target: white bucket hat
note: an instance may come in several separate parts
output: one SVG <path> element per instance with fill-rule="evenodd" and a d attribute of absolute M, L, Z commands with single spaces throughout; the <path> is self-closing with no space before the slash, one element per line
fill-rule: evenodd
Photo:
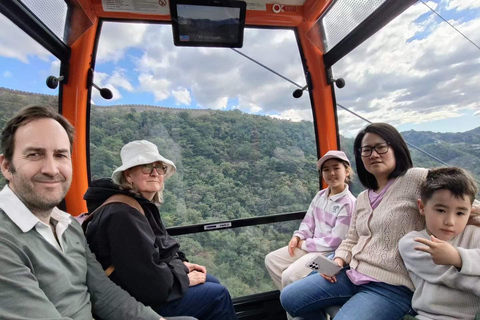
<path fill-rule="evenodd" d="M 120 178 L 124 171 L 128 169 L 139 165 L 153 163 L 159 161 L 163 162 L 167 167 L 167 171 L 164 176 L 166 180 L 176 172 L 176 167 L 174 163 L 160 155 L 156 145 L 146 140 L 137 140 L 127 143 L 121 150 L 120 156 L 121 154 L 122 165 L 115 170 L 112 175 L 113 183 L 120 184 Z"/>

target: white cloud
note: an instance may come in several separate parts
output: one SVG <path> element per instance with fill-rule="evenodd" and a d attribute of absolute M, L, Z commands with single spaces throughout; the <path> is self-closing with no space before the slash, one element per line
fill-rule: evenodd
<path fill-rule="evenodd" d="M 227 107 L 229 99 L 238 99 L 245 102 L 240 106 L 242 110 L 254 113 L 261 112 L 279 112 L 292 108 L 304 107 L 305 103 L 309 103 L 308 94 L 298 100 L 292 98 L 291 94 L 296 87 L 231 50 L 224 48 L 178 48 L 173 46 L 171 30 L 170 26 L 150 25 L 143 34 L 143 43 L 135 47 L 135 52 L 140 53 L 136 56 L 124 57 L 135 64 L 135 71 L 141 81 L 139 90 L 153 93 L 156 100 L 163 100 L 171 96 L 176 97 L 170 88 L 186 88 L 199 107 L 214 109 L 223 109 Z M 289 30 L 257 30 L 247 29 L 243 52 L 256 59 L 282 74 L 303 85 L 305 80 L 294 33 Z M 266 33 L 262 36 L 255 38 L 246 35 L 259 33 Z M 118 38 L 118 32 L 110 32 L 103 35 L 111 37 L 115 34 Z M 104 29 L 113 29 L 106 23 Z M 265 49 L 271 42 L 270 49 Z M 155 83 L 161 79 L 161 83 Z M 179 103 L 178 98 L 175 103 Z"/>
<path fill-rule="evenodd" d="M 296 109 L 291 109 L 283 111 L 280 115 L 269 115 L 273 118 L 289 120 L 296 122 L 299 122 L 304 120 L 308 121 L 312 121 L 312 113 L 311 109 L 298 110 Z"/>
<path fill-rule="evenodd" d="M 125 71 L 124 69 L 118 68 L 117 70 L 116 68 L 112 75 L 109 79 L 109 84 L 113 85 L 111 86 L 119 87 L 129 92 L 133 92 L 134 90 L 133 86 L 131 84 L 128 80 L 126 76 Z"/>
<path fill-rule="evenodd" d="M 109 101 L 121 100 L 122 96 L 120 92 L 116 86 L 112 83 L 112 81 L 113 76 L 109 76 L 108 74 L 100 72 L 95 71 L 94 76 L 94 82 L 98 87 L 103 88 L 107 88 L 111 90 L 113 97 Z M 92 88 L 92 99 L 94 102 L 94 104 L 101 104 L 101 101 L 104 101 L 104 99 L 96 88 Z M 113 80 L 114 83 L 116 81 L 114 80 Z"/>
<path fill-rule="evenodd" d="M 473 113 L 475 114 L 472 115 L 480 117 L 480 110 Z"/>
<path fill-rule="evenodd" d="M 134 88 L 127 78 L 126 74 L 124 69 L 120 68 L 116 68 L 111 75 L 106 73 L 100 72 L 95 71 L 94 76 L 94 83 L 98 86 L 102 88 L 107 88 L 111 90 L 113 97 L 110 101 L 120 100 L 123 97 L 119 89 L 120 88 L 129 92 L 133 92 Z M 94 88 L 92 92 L 92 98 L 96 103 L 104 99 L 100 95 L 97 89 Z"/>
<path fill-rule="evenodd" d="M 225 96 L 223 97 L 217 97 L 216 99 L 209 101 L 209 102 L 208 106 L 200 104 L 201 103 L 198 104 L 200 107 L 212 109 L 217 110 L 225 109 L 227 106 L 229 98 Z"/>
<path fill-rule="evenodd" d="M 181 104 L 189 106 L 191 102 L 191 97 L 190 93 L 187 89 L 183 88 L 178 88 L 178 90 L 172 90 L 172 94 L 175 99 L 176 105 L 181 105 Z"/>
<path fill-rule="evenodd" d="M 153 93 L 155 101 L 161 101 L 167 99 L 170 95 L 169 89 L 171 85 L 171 83 L 168 79 L 156 78 L 151 74 L 142 74 L 138 77 L 139 85 L 144 91 Z"/>
<path fill-rule="evenodd" d="M 250 112 L 253 113 L 257 113 L 261 111 L 262 109 L 262 108 L 256 105 L 252 105 L 250 108 Z"/>
<path fill-rule="evenodd" d="M 11 72 L 7 70 L 8 71 L 6 71 L 2 74 L 4 78 L 9 78 L 13 76 L 12 72 Z"/>
<path fill-rule="evenodd" d="M 42 60 L 47 61 L 52 56 L 48 51 L 35 41 L 3 15 L 0 14 L 0 36 L 0 56 L 17 59 L 25 63 L 29 62 L 30 57 L 35 56 Z"/>
<path fill-rule="evenodd" d="M 111 61 L 117 62 L 123 58 L 127 49 L 141 46 L 143 41 L 143 37 L 148 25 L 140 23 L 104 23 L 102 30 L 102 35 L 99 42 L 96 60 L 100 63 Z"/>
<path fill-rule="evenodd" d="M 344 77 L 347 84 L 344 89 L 336 90 L 337 100 L 340 104 L 353 110 L 371 121 L 389 122 L 394 125 L 410 123 L 424 123 L 446 119 L 453 119 L 464 115 L 467 110 L 475 110 L 479 105 L 476 92 L 480 83 L 480 60 L 478 56 L 478 50 L 448 25 L 439 19 L 421 3 L 417 3 L 404 13 L 334 66 L 335 77 Z M 480 19 L 449 21 L 478 44 L 480 40 Z M 365 126 L 365 122 L 347 121 L 352 115 L 339 116 L 340 129 L 346 132 L 354 132 Z M 429 2 L 433 8 L 436 4 Z"/>
<path fill-rule="evenodd" d="M 454 9 L 458 11 L 467 10 L 469 9 L 480 8 L 480 2 L 477 0 L 452 0 L 448 2 L 447 9 L 450 10 Z"/>
<path fill-rule="evenodd" d="M 245 100 L 242 96 L 239 100 L 239 104 L 234 108 L 247 112 L 252 113 L 257 113 L 261 111 L 262 109 L 261 107 L 253 102 L 245 101 Z"/>

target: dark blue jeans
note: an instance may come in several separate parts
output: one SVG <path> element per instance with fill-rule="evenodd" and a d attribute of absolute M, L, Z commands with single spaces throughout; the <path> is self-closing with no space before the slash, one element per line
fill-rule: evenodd
<path fill-rule="evenodd" d="M 307 319 L 324 320 L 323 311 L 326 307 L 338 305 L 343 305 L 339 312 L 335 315 L 335 320 L 393 320 L 402 319 L 406 314 L 413 313 L 411 306 L 411 300 L 413 293 L 407 287 L 401 286 L 395 286 L 380 282 L 372 282 L 362 285 L 357 286 L 350 281 L 346 274 L 347 268 L 343 268 L 337 276 L 337 282 L 332 284 L 324 279 L 317 273 L 297 281 L 289 285 L 282 290 L 280 298 L 283 307 L 289 314 L 295 317 L 299 316 L 303 319 Z"/>
<path fill-rule="evenodd" d="M 182 316 L 189 316 L 197 318 L 199 320 L 235 320 L 237 319 L 230 295 L 225 286 L 221 285 L 218 279 L 211 275 L 207 274 L 206 282 L 197 286 L 189 287 L 181 299 L 175 300 L 153 309 L 163 317 Z"/>

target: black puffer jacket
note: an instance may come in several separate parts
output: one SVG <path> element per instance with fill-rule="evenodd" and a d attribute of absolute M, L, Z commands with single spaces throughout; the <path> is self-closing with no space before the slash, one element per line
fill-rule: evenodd
<path fill-rule="evenodd" d="M 117 194 L 125 194 L 135 198 L 141 204 L 146 216 L 134 208 L 122 203 L 111 203 L 98 210 L 89 224 L 86 233 L 87 240 L 92 251 L 105 270 L 112 264 L 116 269 L 110 276 L 111 280 L 120 286 L 138 300 L 147 305 L 154 306 L 181 298 L 189 286 L 188 269 L 181 261 L 186 261 L 185 256 L 179 250 L 179 243 L 168 234 L 162 222 L 158 209 L 155 204 L 142 197 L 135 197 L 127 191 L 120 190 L 110 179 L 100 179 L 92 182 L 84 196 L 89 212 L 93 211 L 112 195 Z"/>

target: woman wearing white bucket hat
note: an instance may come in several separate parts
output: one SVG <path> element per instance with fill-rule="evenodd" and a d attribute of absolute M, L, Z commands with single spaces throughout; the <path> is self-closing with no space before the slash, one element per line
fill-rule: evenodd
<path fill-rule="evenodd" d="M 177 172 L 173 162 L 160 155 L 156 145 L 146 140 L 129 142 L 121 150 L 122 165 L 113 172 L 112 179 L 100 179 L 92 182 L 84 197 L 91 215 L 88 223 L 85 227 L 87 240 L 91 249 L 112 280 L 141 302 L 151 307 L 164 316 L 191 316 L 201 320 L 228 319 L 236 319 L 236 314 L 228 290 L 214 277 L 206 273 L 205 267 L 195 264 L 189 263 L 184 254 L 179 251 L 179 243 L 169 235 L 161 219 L 157 205 L 163 202 L 164 181 Z"/>

